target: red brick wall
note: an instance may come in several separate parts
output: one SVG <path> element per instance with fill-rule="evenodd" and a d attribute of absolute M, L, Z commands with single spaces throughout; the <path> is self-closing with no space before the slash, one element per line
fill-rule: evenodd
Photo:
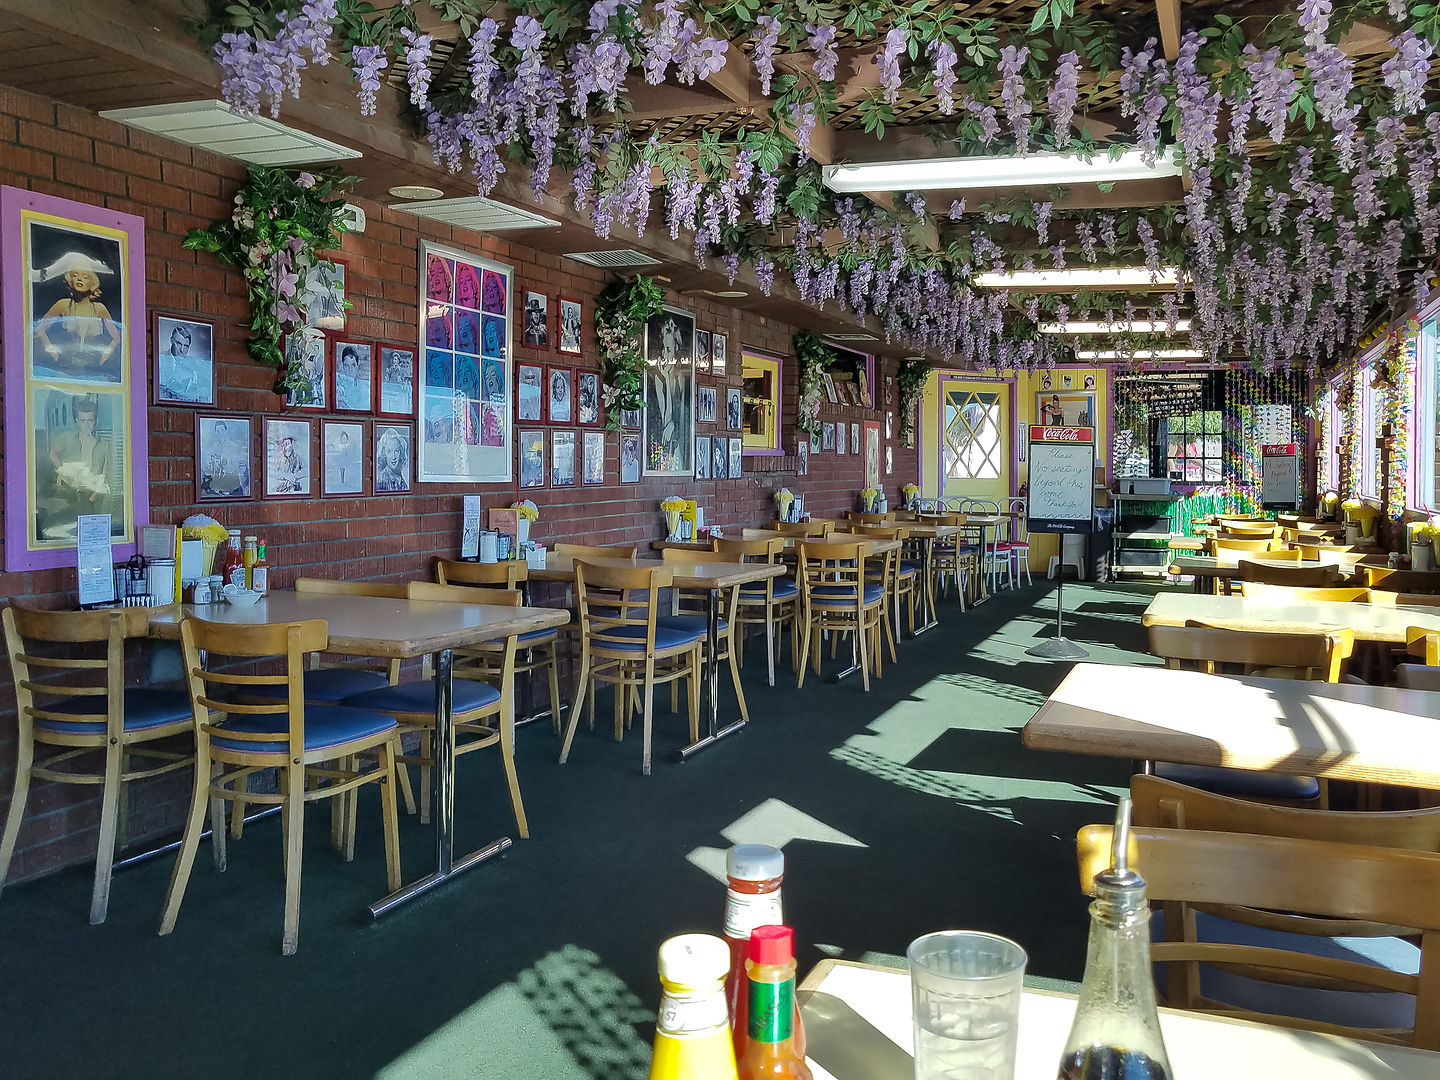
<path fill-rule="evenodd" d="M 241 277 L 208 255 L 183 249 L 184 233 L 228 215 L 231 197 L 246 173 L 242 164 L 102 120 L 90 112 L 0 86 L 0 183 L 139 215 L 146 221 L 147 307 L 195 313 L 217 320 L 218 410 L 259 416 L 283 411 L 271 389 L 275 373 L 252 362 L 243 348 L 248 307 Z M 283 586 L 299 574 L 395 579 L 428 575 L 433 557 L 456 552 L 462 493 L 479 491 L 485 507 L 508 505 L 522 494 L 512 485 L 418 485 L 410 495 L 300 501 L 262 501 L 211 507 L 194 505 L 194 409 L 150 407 L 151 520 L 175 524 L 194 511 L 211 511 L 227 525 L 266 536 L 275 584 Z M 696 482 L 660 478 L 620 485 L 617 435 L 609 433 L 605 485 L 526 490 L 542 511 L 533 535 L 544 543 L 649 541 L 662 535 L 658 498 L 677 491 L 704 504 L 709 522 L 732 526 L 759 524 L 773 517 L 773 492 L 781 486 L 805 493 L 812 512 L 831 515 L 851 508 L 862 481 L 863 457 L 816 454 L 806 478 L 795 477 L 795 458 L 747 459 L 744 479 Z M 610 279 L 604 272 L 525 247 L 523 232 L 514 241 L 428 223 L 365 201 L 366 232 L 345 237 L 341 253 L 349 261 L 348 290 L 353 304 L 346 335 L 413 344 L 416 337 L 417 241 L 439 241 L 514 265 L 516 294 L 528 287 L 584 299 L 586 356 L 573 358 L 576 368 L 597 368 L 591 324 L 594 297 Z M 20 880 L 93 856 L 98 789 L 34 784 L 10 880 Z M 667 300 L 696 314 L 698 328 L 729 334 L 729 384 L 738 386 L 741 350 L 748 346 L 785 358 L 783 445 L 793 451 L 796 372 L 790 352 L 795 327 L 693 297 L 671 296 Z M 134 790 L 132 829 L 137 837 L 177 827 L 188 783 L 173 782 Z M 56 606 L 73 604 L 74 572 L 59 570 L 0 574 L 0 597 Z M 0 689 L 0 809 L 8 806 L 15 756 L 14 704 L 7 671 Z M 895 471 L 886 484 L 894 501 L 900 485 L 916 475 L 916 458 L 895 441 Z M 882 411 L 825 405 L 825 420 L 884 419 Z M 557 353 L 538 354 L 517 345 L 517 360 L 561 361 Z M 885 372 L 893 376 L 893 365 L 877 373 L 876 397 L 883 400 Z M 722 424 L 726 396 L 718 392 Z"/>

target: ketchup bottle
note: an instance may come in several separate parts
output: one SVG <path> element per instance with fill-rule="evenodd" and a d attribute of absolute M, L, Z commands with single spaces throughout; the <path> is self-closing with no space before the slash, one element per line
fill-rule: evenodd
<path fill-rule="evenodd" d="M 743 1054 L 747 1040 L 748 1008 L 748 985 L 745 966 L 749 956 L 751 933 L 760 926 L 781 924 L 783 920 L 781 889 L 784 873 L 784 856 L 782 851 L 769 845 L 744 844 L 731 847 L 726 859 L 727 885 L 724 936 L 730 947 L 731 967 L 726 982 L 726 994 L 737 1059 Z M 798 1047 L 803 1059 L 804 1037 L 798 1022 L 799 1016 L 797 1003 L 795 1028 Z"/>
<path fill-rule="evenodd" d="M 241 535 L 239 529 L 230 529 L 228 533 L 228 543 L 222 570 L 225 585 L 233 584 L 242 589 L 246 587 L 246 571 L 241 544 Z"/>

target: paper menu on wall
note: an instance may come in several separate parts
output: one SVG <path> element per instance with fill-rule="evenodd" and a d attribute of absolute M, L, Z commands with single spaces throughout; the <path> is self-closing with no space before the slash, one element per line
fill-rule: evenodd
<path fill-rule="evenodd" d="M 462 559 L 476 559 L 479 555 L 479 540 L 481 511 L 479 495 L 464 495 L 463 500 L 463 517 L 461 547 L 460 555 Z"/>
<path fill-rule="evenodd" d="M 82 607 L 112 602 L 116 599 L 111 542 L 111 515 L 107 514 L 79 515 L 77 521 L 77 575 L 79 602 Z"/>

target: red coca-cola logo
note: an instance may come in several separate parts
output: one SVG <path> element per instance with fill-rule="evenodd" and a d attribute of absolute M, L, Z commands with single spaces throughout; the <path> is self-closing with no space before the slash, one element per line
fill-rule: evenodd
<path fill-rule="evenodd" d="M 1031 430 L 1031 441 L 1054 442 L 1072 442 L 1077 443 L 1090 441 L 1092 428 L 1086 427 L 1033 426 Z"/>

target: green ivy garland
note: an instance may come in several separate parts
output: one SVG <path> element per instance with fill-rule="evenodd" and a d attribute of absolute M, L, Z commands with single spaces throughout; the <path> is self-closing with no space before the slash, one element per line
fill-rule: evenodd
<path fill-rule="evenodd" d="M 834 351 L 813 332 L 807 330 L 795 335 L 793 341 L 798 364 L 798 378 L 799 400 L 797 411 L 797 428 L 809 435 L 816 436 L 822 433 L 819 412 L 823 384 L 822 375 L 837 360 Z"/>
<path fill-rule="evenodd" d="M 225 264 L 239 268 L 245 277 L 252 316 L 247 350 L 255 361 L 280 369 L 285 363 L 281 340 L 288 334 L 316 333 L 307 329 L 301 291 L 306 272 L 323 261 L 319 253 L 337 248 L 345 228 L 343 192 L 359 180 L 335 170 L 291 173 L 282 169 L 251 166 L 247 183 L 235 194 L 232 216 L 205 229 L 190 230 L 183 247 L 208 252 Z M 277 377 L 274 392 L 291 395 L 298 404 L 318 400 L 320 393 L 298 364 Z"/>
<path fill-rule="evenodd" d="M 911 356 L 902 361 L 896 376 L 898 390 L 900 417 L 900 436 L 904 447 L 911 448 L 915 447 L 915 427 L 916 405 L 922 394 L 931 370 L 930 366 L 923 357 Z"/>
<path fill-rule="evenodd" d="M 615 431 L 621 427 L 621 411 L 644 408 L 643 374 L 645 365 L 642 335 L 649 320 L 663 310 L 664 290 L 651 278 L 638 275 L 631 280 L 612 283 L 597 296 L 595 326 L 600 352 L 603 394 L 607 417 L 606 426 Z"/>

